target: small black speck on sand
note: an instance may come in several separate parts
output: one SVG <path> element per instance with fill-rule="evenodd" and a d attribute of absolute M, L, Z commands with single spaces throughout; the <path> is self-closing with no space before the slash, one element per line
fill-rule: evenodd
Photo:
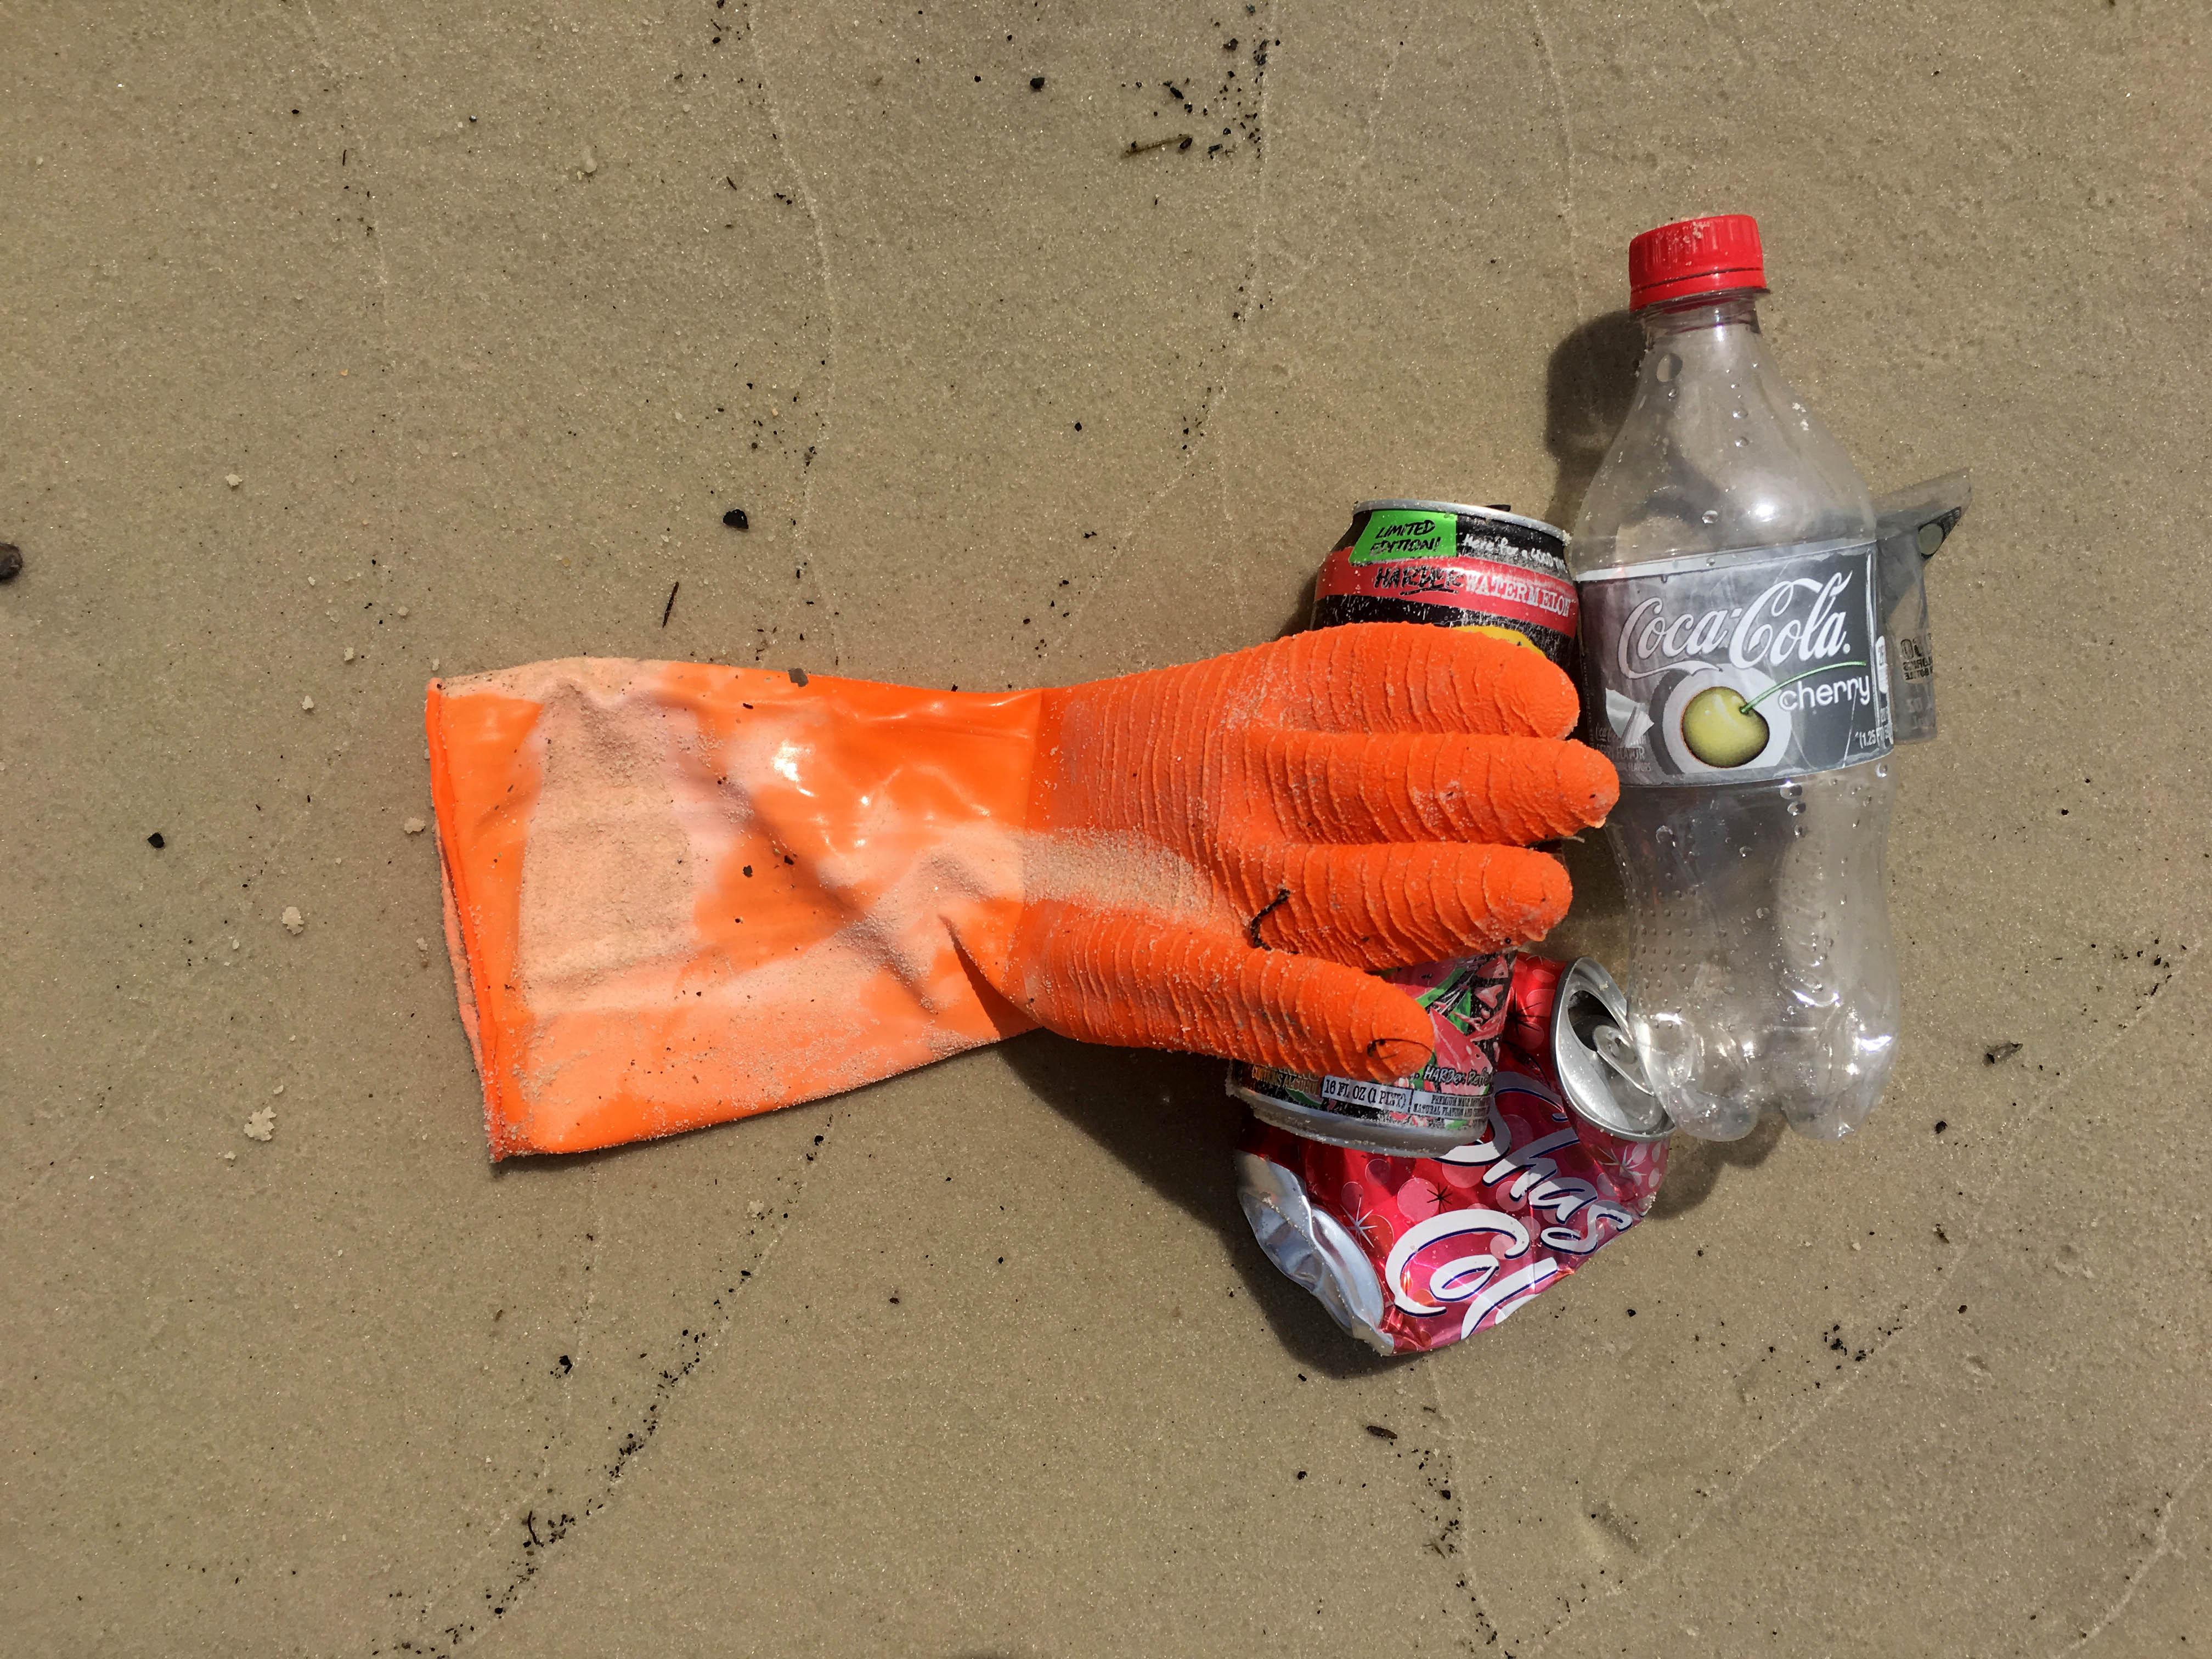
<path fill-rule="evenodd" d="M 749 520 L 747 513 L 741 507 L 732 507 L 723 513 L 722 521 L 725 526 L 740 531 L 749 530 Z"/>
<path fill-rule="evenodd" d="M 1033 91 L 1041 91 L 1045 84 L 1045 77 L 1042 76 L 1037 76 L 1030 78 L 1029 83 L 1030 88 Z"/>
<path fill-rule="evenodd" d="M 1367 1424 L 1364 1431 L 1376 1438 L 1391 1442 L 1395 1441 L 1400 1437 L 1395 1431 L 1377 1424 Z"/>
<path fill-rule="evenodd" d="M 1995 1044 L 1985 1051 L 1984 1064 L 1992 1066 L 2001 1063 L 2020 1052 L 2023 1045 L 2017 1041 L 2008 1041 Z"/>
<path fill-rule="evenodd" d="M 24 562 L 20 548 L 12 543 L 0 543 L 0 583 L 11 582 L 21 573 Z"/>
<path fill-rule="evenodd" d="M 165 836 L 158 830 L 148 836 L 147 843 L 156 851 L 166 848 Z"/>

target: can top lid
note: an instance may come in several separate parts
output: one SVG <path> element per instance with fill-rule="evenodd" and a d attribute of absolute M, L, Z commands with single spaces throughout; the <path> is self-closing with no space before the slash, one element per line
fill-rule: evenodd
<path fill-rule="evenodd" d="M 1579 1117 L 1616 1137 L 1638 1143 L 1664 1140 L 1676 1127 L 1665 1108 L 1630 1070 L 1640 1072 L 1625 1034 L 1630 1018 L 1626 996 L 1607 971 L 1591 957 L 1576 959 L 1559 981 L 1552 1020 L 1552 1058 L 1565 1102 Z"/>
<path fill-rule="evenodd" d="M 1540 531 L 1565 543 L 1568 537 L 1563 529 L 1548 522 L 1495 506 L 1479 506 L 1422 498 L 1378 498 L 1356 501 L 1353 510 L 1355 514 L 1374 511 L 1407 511 L 1449 514 L 1482 520 L 1513 523 Z"/>
<path fill-rule="evenodd" d="M 1628 255 L 1631 310 L 1639 310 L 1654 304 L 1731 290 L 1765 290 L 1762 246 L 1756 219 L 1747 214 L 1725 214 L 1686 219 L 1645 231 L 1631 240 Z"/>

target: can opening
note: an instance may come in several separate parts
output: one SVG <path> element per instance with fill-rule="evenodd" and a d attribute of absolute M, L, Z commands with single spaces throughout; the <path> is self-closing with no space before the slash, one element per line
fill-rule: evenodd
<path fill-rule="evenodd" d="M 1557 1012 L 1553 1026 L 1553 1059 L 1567 1105 L 1584 1120 L 1617 1137 L 1635 1141 L 1662 1141 L 1674 1131 L 1674 1121 L 1644 1082 L 1638 1057 L 1626 1031 L 1629 1016 L 1626 995 L 1607 970 L 1591 957 L 1574 961 L 1559 983 Z"/>

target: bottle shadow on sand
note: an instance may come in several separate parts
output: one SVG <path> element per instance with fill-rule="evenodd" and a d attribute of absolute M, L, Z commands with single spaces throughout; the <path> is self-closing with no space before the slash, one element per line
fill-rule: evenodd
<path fill-rule="evenodd" d="M 1562 338 L 1549 356 L 1547 374 L 1546 446 L 1557 468 L 1552 496 L 1543 515 L 1551 523 L 1571 530 L 1590 482 L 1625 422 L 1633 395 L 1644 346 L 1642 327 L 1627 311 L 1615 311 L 1583 322 Z"/>
<path fill-rule="evenodd" d="M 1771 1114 L 1762 1118 L 1747 1135 L 1735 1141 L 1706 1141 L 1678 1133 L 1671 1139 L 1667 1175 L 1646 1220 L 1662 1224 L 1695 1209 L 1711 1196 L 1724 1170 L 1750 1170 L 1762 1164 L 1781 1143 L 1786 1124 L 1780 1116 Z"/>

